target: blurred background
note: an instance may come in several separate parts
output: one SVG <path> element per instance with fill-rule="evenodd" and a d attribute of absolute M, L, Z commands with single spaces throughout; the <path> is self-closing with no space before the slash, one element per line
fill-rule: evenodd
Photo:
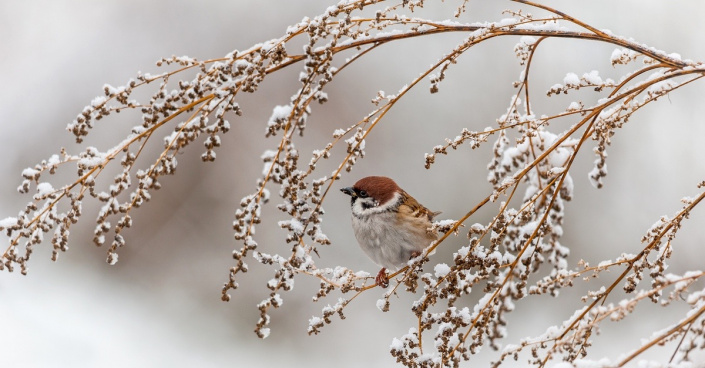
<path fill-rule="evenodd" d="M 220 290 L 233 263 L 231 251 L 241 246 L 233 240 L 232 219 L 241 197 L 253 191 L 262 166 L 259 156 L 276 142 L 264 139 L 265 123 L 275 105 L 286 105 L 297 87 L 298 65 L 265 82 L 256 94 L 242 97 L 243 117 L 231 119 L 232 131 L 222 136 L 223 144 L 214 163 L 202 164 L 200 142 L 180 156 L 177 175 L 163 179 L 163 189 L 153 194 L 153 200 L 134 213 L 134 227 L 125 233 L 128 243 L 115 266 L 105 264 L 106 250 L 91 243 L 96 204 L 86 202 L 83 220 L 72 228 L 69 251 L 51 263 L 49 242 L 36 248 L 27 277 L 16 272 L 0 274 L 0 310 L 4 328 L 0 340 L 2 367 L 244 366 L 339 367 L 388 367 L 395 364 L 387 349 L 393 337 L 402 336 L 415 321 L 407 306 L 414 297 L 402 293 L 385 315 L 374 306 L 382 291 L 366 292 L 348 307 L 345 320 L 336 319 L 317 336 L 307 337 L 308 319 L 337 298 L 311 303 L 318 283 L 299 277 L 294 291 L 283 294 L 284 308 L 272 311 L 271 337 L 260 341 L 252 331 L 259 315 L 255 305 L 269 294 L 265 286 L 273 271 L 252 261 L 230 303 L 220 302 Z M 108 84 L 122 85 L 138 71 L 157 74 L 156 60 L 178 54 L 208 60 L 282 35 L 289 25 L 324 12 L 335 1 L 313 0 L 302 2 L 268 0 L 208 1 L 161 0 L 139 1 L 1 0 L 0 9 L 0 178 L 0 218 L 16 215 L 30 198 L 17 194 L 21 171 L 65 147 L 74 154 L 80 150 L 64 127 Z M 574 168 L 575 199 L 567 205 L 564 244 L 571 248 L 571 267 L 582 258 L 593 264 L 642 249 L 639 239 L 660 216 L 676 213 L 682 197 L 697 193 L 696 184 L 705 178 L 703 82 L 695 82 L 642 110 L 614 137 L 608 160 L 609 173 L 603 189 L 593 189 L 586 176 L 594 159 L 586 148 Z M 428 94 L 428 83 L 421 84 L 390 113 L 367 141 L 368 159 L 364 159 L 332 189 L 336 190 L 366 175 L 388 175 L 429 208 L 443 211 L 442 218 L 459 218 L 489 192 L 485 168 L 491 157 L 491 145 L 472 151 L 466 146 L 439 158 L 431 170 L 424 170 L 424 154 L 465 128 L 481 131 L 505 111 L 520 71 L 513 49 L 517 38 L 496 39 L 473 48 L 452 67 L 438 94 Z M 379 89 L 393 94 L 453 48 L 465 35 L 457 34 L 397 42 L 374 52 L 339 75 L 327 91 L 331 101 L 314 109 L 304 138 L 297 143 L 305 164 L 312 149 L 322 148 L 336 129 L 350 126 L 374 109 L 370 102 Z M 619 1 L 544 1 L 596 27 L 693 60 L 705 60 L 700 31 L 704 2 Z M 611 68 L 609 60 L 613 47 L 585 41 L 551 40 L 542 45 L 534 64 L 532 86 L 539 115 L 562 110 L 574 97 L 541 98 L 552 84 L 561 83 L 567 71 L 581 75 L 596 68 L 603 77 L 619 78 L 628 68 Z M 606 325 L 589 356 L 613 358 L 640 345 L 639 339 L 676 321 L 686 309 L 642 305 L 636 316 L 618 324 Z M 334 243 L 320 249 L 322 266 L 339 265 L 373 273 L 378 269 L 358 248 L 350 227 L 348 199 L 334 192 L 326 199 L 323 229 Z M 580 305 L 581 289 L 565 291 L 559 299 L 530 298 L 519 303 L 510 319 L 508 344 L 543 332 L 548 326 L 561 324 Z M 697 208 L 677 237 L 670 273 L 702 268 L 703 209 Z M 137 121 L 127 114 L 102 121 L 86 143 L 105 150 L 115 145 Z M 288 253 L 284 232 L 276 228 L 276 200 L 263 210 L 273 221 L 264 223 L 256 235 L 263 251 Z M 500 20 L 504 9 L 517 7 L 510 1 L 471 1 L 460 22 Z M 429 2 L 422 15 L 440 20 L 451 18 L 457 1 Z M 465 237 L 450 240 L 436 257 L 447 262 Z M 488 349 L 464 366 L 482 367 L 499 355 Z M 340 153 L 320 167 L 320 176 L 328 174 L 341 159 Z M 673 349 L 651 350 L 650 356 L 667 360 Z M 52 181 L 56 188 L 70 180 L 70 172 Z M 472 222 L 487 222 L 493 206 Z M 612 274 L 597 280 L 607 285 Z M 593 282 L 585 287 L 596 289 L 602 284 Z"/>

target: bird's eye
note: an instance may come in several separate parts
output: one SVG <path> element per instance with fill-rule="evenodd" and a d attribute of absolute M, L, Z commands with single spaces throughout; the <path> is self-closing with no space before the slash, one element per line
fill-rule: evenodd
<path fill-rule="evenodd" d="M 360 190 L 362 191 L 359 191 L 358 195 L 359 197 L 364 198 L 368 197 L 368 193 L 364 190 Z"/>

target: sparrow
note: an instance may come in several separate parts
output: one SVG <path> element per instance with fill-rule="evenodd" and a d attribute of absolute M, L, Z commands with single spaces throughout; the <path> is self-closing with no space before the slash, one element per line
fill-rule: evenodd
<path fill-rule="evenodd" d="M 360 246 L 370 259 L 382 268 L 377 275 L 375 281 L 377 285 L 386 288 L 389 283 L 389 279 L 385 269 L 398 269 L 407 263 L 410 259 L 420 255 L 422 251 L 438 238 L 437 232 L 431 230 L 432 220 L 441 212 L 432 212 L 399 187 L 391 178 L 380 176 L 369 176 L 359 180 L 351 187 L 342 188 L 341 191 L 351 197 L 352 225 L 355 236 Z"/>

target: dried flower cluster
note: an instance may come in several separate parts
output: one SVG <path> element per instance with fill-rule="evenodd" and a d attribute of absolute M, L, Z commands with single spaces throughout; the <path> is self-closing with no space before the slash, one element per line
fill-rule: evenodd
<path fill-rule="evenodd" d="M 316 277 L 321 283 L 313 301 L 336 298 L 309 321 L 309 334 L 317 334 L 337 316 L 345 319 L 344 310 L 361 293 L 377 288 L 369 274 L 341 267 L 321 268 L 315 262 L 316 247 L 331 244 L 322 227 L 324 201 L 333 184 L 365 156 L 365 139 L 396 103 L 421 82 L 428 79 L 431 94 L 437 92 L 460 56 L 478 44 L 504 35 L 519 38 L 514 49 L 521 71 L 507 109 L 493 125 L 480 131 L 463 129 L 457 137 L 435 147 L 425 158 L 426 168 L 464 144 L 476 148 L 494 139 L 487 177 L 494 189 L 461 219 L 435 222 L 434 227 L 445 235 L 391 278 L 393 283 L 376 305 L 387 313 L 397 292 L 415 293 L 416 301 L 408 308 L 419 322 L 404 335 L 393 339 L 389 350 L 399 363 L 409 367 L 459 366 L 487 346 L 501 351 L 494 365 L 499 367 L 508 359 L 525 359 L 536 367 L 560 360 L 564 366 L 622 366 L 656 344 L 679 341 L 671 363 L 690 363 L 692 351 L 705 349 L 705 293 L 702 270 L 676 274 L 666 273 L 675 235 L 693 208 L 705 197 L 705 182 L 698 185 L 699 195 L 683 199 L 684 207 L 673 216 L 659 219 L 642 239 L 643 250 L 592 266 L 582 261 L 572 269 L 568 245 L 561 244 L 565 208 L 574 195 L 571 167 L 578 154 L 590 148 L 596 157 L 588 178 L 599 189 L 607 172 L 607 152 L 613 135 L 641 108 L 678 88 L 705 76 L 705 66 L 604 32 L 549 7 L 521 0 L 522 10 L 508 11 L 509 17 L 497 22 L 467 23 L 413 18 L 413 12 L 425 2 L 404 0 L 385 8 L 376 0 L 343 1 L 320 15 L 289 27 L 285 35 L 218 59 L 201 61 L 186 57 L 163 58 L 157 65 L 173 69 L 157 75 L 141 74 L 121 87 L 109 86 L 67 126 L 81 144 L 100 121 L 122 110 L 141 111 L 142 119 L 121 142 L 105 152 L 89 146 L 75 155 L 64 150 L 22 173 L 21 193 L 35 192 L 29 205 L 16 216 L 0 221 L 9 239 L 0 267 L 12 271 L 17 265 L 24 274 L 33 248 L 52 232 L 53 259 L 68 248 L 70 226 L 78 222 L 86 195 L 104 203 L 96 220 L 94 242 L 99 245 L 109 242 L 107 261 L 112 264 L 118 261 L 118 250 L 126 244 L 123 232 L 132 225 L 131 210 L 143 205 L 160 186 L 161 176 L 175 174 L 178 153 L 193 142 L 203 142 L 203 161 L 214 161 L 223 134 L 231 127 L 227 119 L 243 114 L 237 102 L 239 92 L 255 93 L 267 76 L 285 68 L 300 65 L 299 86 L 287 105 L 275 107 L 264 131 L 274 144 L 262 154 L 263 169 L 253 193 L 242 199 L 233 224 L 239 247 L 232 253 L 235 261 L 221 294 L 226 302 L 252 261 L 272 268 L 273 276 L 266 285 L 270 295 L 256 306 L 261 312 L 254 332 L 262 339 L 270 334 L 270 309 L 283 306 L 282 292 L 293 290 L 296 277 Z M 401 39 L 458 31 L 468 37 L 395 94 L 378 93 L 372 111 L 353 125 L 333 130 L 331 141 L 310 153 L 297 150 L 296 139 L 303 135 L 314 104 L 328 101 L 324 88 L 343 69 L 373 49 Z M 561 112 L 542 115 L 531 108 L 529 86 L 533 58 L 544 40 L 554 37 L 597 41 L 617 47 L 604 64 L 633 66 L 631 72 L 618 81 L 601 77 L 597 71 L 570 73 L 544 93 L 546 98 L 587 90 L 595 92 L 594 98 L 572 102 Z M 667 307 L 677 303 L 690 309 L 678 323 L 649 337 L 642 347 L 617 360 L 590 360 L 589 350 L 604 321 L 619 321 L 630 316 L 636 305 L 646 299 Z M 583 297 L 584 306 L 559 326 L 551 326 L 541 335 L 507 345 L 507 316 L 517 309 L 516 302 L 529 297 L 552 296 L 582 280 L 593 280 L 609 269 L 620 277 Z M 285 232 L 286 249 L 266 250 L 257 243 L 255 231 L 261 220 L 261 208 L 274 197 L 287 219 L 277 223 Z M 468 244 L 455 251 L 452 264 L 436 263 L 430 254 L 452 234 L 458 234 L 462 225 L 467 227 Z M 70 163 L 78 167 L 74 183 L 55 188 L 45 178 Z M 137 158 L 155 133 L 164 139 L 161 154 L 145 163 Z M 333 148 L 340 145 L 347 151 L 333 172 L 318 174 L 317 163 L 333 158 Z M 474 213 L 496 203 L 496 215 L 487 223 L 467 223 Z M 119 161 L 121 168 L 106 187 L 96 183 L 106 167 Z M 156 84 L 156 90 L 146 102 L 133 99 L 133 90 Z M 290 54 L 286 44 L 295 39 L 306 40 L 303 54 Z M 620 302 L 607 301 L 620 287 L 625 292 Z M 460 20 L 465 10 L 466 0 L 452 13 Z M 358 53 L 341 61 L 339 54 L 350 49 Z M 192 79 L 173 81 L 189 71 L 196 75 Z M 469 308 L 466 301 L 472 293 L 477 301 Z M 527 9 L 545 14 L 536 18 Z"/>

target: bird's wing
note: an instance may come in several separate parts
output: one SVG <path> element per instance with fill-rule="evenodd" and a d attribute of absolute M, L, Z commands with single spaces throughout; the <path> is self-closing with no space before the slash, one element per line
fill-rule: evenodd
<path fill-rule="evenodd" d="M 400 212 L 410 214 L 418 218 L 422 217 L 426 217 L 431 222 L 435 216 L 442 212 L 433 212 L 428 209 L 422 205 L 416 200 L 406 192 L 402 192 L 403 201 L 399 209 Z"/>

